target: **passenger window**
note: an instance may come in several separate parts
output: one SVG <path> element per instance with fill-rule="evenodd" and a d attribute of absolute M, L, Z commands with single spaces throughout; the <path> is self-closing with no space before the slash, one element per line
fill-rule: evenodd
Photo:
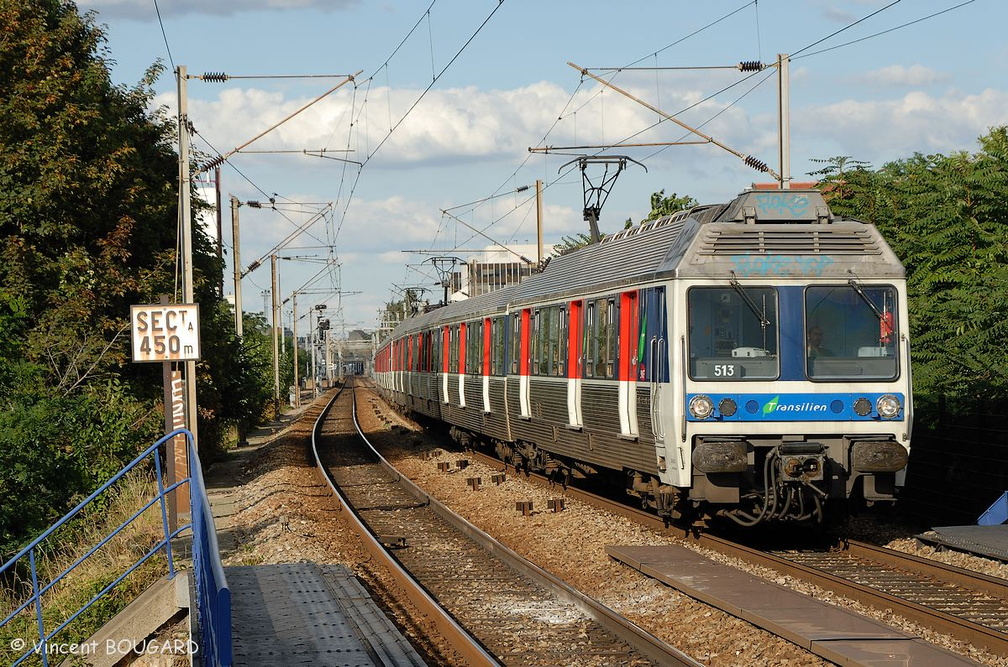
<path fill-rule="evenodd" d="M 616 316 L 617 310 L 614 298 L 603 298 L 590 302 L 586 311 L 585 343 L 586 353 L 585 376 L 594 378 L 611 379 L 615 377 L 616 352 L 617 346 Z"/>
<path fill-rule="evenodd" d="M 750 379 L 773 379 L 779 376 L 777 296 L 775 289 L 768 287 L 753 287 L 736 284 L 730 287 L 692 287 L 688 293 L 689 349 L 690 377 L 700 380 L 735 381 Z"/>
<path fill-rule="evenodd" d="M 512 313 L 511 322 L 510 335 L 511 345 L 509 358 L 510 360 L 510 373 L 513 375 L 518 375 L 520 371 L 521 335 L 521 326 L 520 312 Z"/>
<path fill-rule="evenodd" d="M 815 380 L 874 379 L 895 379 L 898 374 L 896 348 L 898 332 L 896 290 L 890 286 L 864 285 L 852 279 L 845 285 L 808 287 L 805 294 L 805 344 L 806 368 L 809 378 Z"/>

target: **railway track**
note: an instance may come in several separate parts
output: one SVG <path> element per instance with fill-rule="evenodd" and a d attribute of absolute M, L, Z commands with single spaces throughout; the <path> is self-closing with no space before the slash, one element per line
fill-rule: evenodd
<path fill-rule="evenodd" d="M 375 557 L 386 558 L 402 573 L 402 590 L 411 588 L 406 579 L 417 581 L 414 602 L 431 614 L 441 614 L 445 619 L 439 624 L 467 664 L 544 665 L 701 665 L 526 560 L 447 509 L 401 475 L 374 451 L 356 424 L 353 386 L 338 394 L 318 422 L 315 451 L 318 462 L 346 508 L 352 509 L 372 544 L 370 548 Z"/>
<path fill-rule="evenodd" d="M 851 540 L 827 549 L 792 551 L 773 551 L 749 547 L 702 531 L 680 531 L 683 538 L 703 547 L 756 566 L 768 568 L 847 598 L 906 619 L 934 631 L 987 650 L 997 655 L 1008 657 L 1008 581 L 886 548 Z M 652 514 L 586 491 L 571 487 L 566 490 L 566 495 L 655 529 L 665 529 L 663 520 Z M 472 458 L 499 467 L 503 465 L 498 459 L 475 451 Z M 536 478 L 539 483 L 550 484 L 545 478 Z"/>
<path fill-rule="evenodd" d="M 1008 581 L 861 542 L 851 541 L 836 549 L 825 551 L 796 551 L 765 553 L 753 557 L 765 559 L 770 567 L 868 605 L 891 609 L 894 613 L 1002 656 L 1008 656 Z"/>

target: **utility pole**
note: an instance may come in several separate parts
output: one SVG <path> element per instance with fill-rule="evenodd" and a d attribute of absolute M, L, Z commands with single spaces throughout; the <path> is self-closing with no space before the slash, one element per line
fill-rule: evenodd
<path fill-rule="evenodd" d="M 318 395 L 318 377 L 317 362 L 318 348 L 321 337 L 319 330 L 322 314 L 327 308 L 326 304 L 317 304 L 314 308 L 313 312 L 317 312 L 318 319 L 312 329 L 313 342 L 312 351 L 312 369 L 313 383 L 316 388 L 315 395 Z"/>
<path fill-rule="evenodd" d="M 538 254 L 537 259 L 538 265 L 541 269 L 544 261 L 543 240 L 543 216 L 542 193 L 542 187 L 543 183 L 541 179 L 536 179 L 537 223 L 537 232 Z"/>
<path fill-rule="evenodd" d="M 189 160 L 188 106 L 187 99 L 187 71 L 185 66 L 179 66 L 178 84 L 179 88 L 180 198 L 179 213 L 182 238 L 183 266 L 183 303 L 194 304 L 193 261 L 191 206 L 191 178 Z M 195 361 L 186 361 L 185 370 L 187 389 L 187 404 L 188 426 L 195 442 L 197 427 Z"/>
<path fill-rule="evenodd" d="M 778 88 L 779 118 L 779 149 L 780 171 L 780 189 L 790 189 L 791 176 L 790 171 L 790 146 L 789 113 L 790 100 L 789 83 L 789 54 L 778 54 Z"/>
<path fill-rule="evenodd" d="M 342 382 L 344 378 L 343 357 L 343 343 L 342 339 L 337 341 L 337 345 L 338 369 L 339 367 L 338 376 L 339 380 Z"/>
<path fill-rule="evenodd" d="M 233 250 L 234 293 L 235 295 L 235 326 L 236 334 L 240 339 L 243 335 L 243 316 L 242 303 L 241 280 L 240 245 L 239 238 L 239 211 L 240 203 L 236 196 L 230 195 L 232 218 Z"/>
<path fill-rule="evenodd" d="M 294 375 L 293 379 L 294 389 L 294 408 L 300 407 L 300 393 L 298 359 L 297 322 L 297 306 L 296 302 L 297 292 L 292 292 L 292 310 L 293 308 L 292 321 L 293 351 L 293 367 Z"/>
<path fill-rule="evenodd" d="M 280 382 L 279 359 L 279 334 L 280 314 L 279 281 L 277 269 L 277 255 L 273 254 L 271 258 L 272 286 L 272 314 L 273 336 L 273 359 L 274 381 L 274 396 L 275 416 L 279 420 L 280 412 Z"/>
<path fill-rule="evenodd" d="M 221 189 L 220 184 L 221 172 L 220 167 L 216 167 L 214 171 L 215 197 L 216 229 L 217 239 L 217 250 L 218 258 L 223 264 L 223 244 L 221 196 Z M 224 278 L 222 273 L 220 288 L 220 297 L 223 298 L 224 292 Z"/>
<path fill-rule="evenodd" d="M 178 99 L 179 175 L 179 232 L 181 236 L 183 280 L 183 304 L 194 304 L 191 202 L 191 185 L 188 108 L 187 95 L 187 66 L 179 66 L 177 73 Z M 192 435 L 194 450 L 198 451 L 197 408 L 195 360 L 184 361 L 186 426 Z M 185 444 L 177 445 L 173 456 L 176 480 L 189 476 L 189 459 Z M 190 489 L 186 488 L 176 495 L 175 504 L 177 514 L 188 514 Z"/>
<path fill-rule="evenodd" d="M 309 359 L 307 372 L 311 374 L 311 381 L 313 392 L 313 397 L 318 396 L 318 385 L 316 367 L 316 360 L 314 320 L 314 315 L 315 309 L 309 309 L 309 329 L 307 337 Z"/>
<path fill-rule="evenodd" d="M 326 329 L 324 332 L 323 337 L 325 353 L 327 382 L 329 387 L 333 387 L 335 376 L 334 378 L 333 367 L 332 352 L 330 344 L 331 342 L 331 329 Z"/>

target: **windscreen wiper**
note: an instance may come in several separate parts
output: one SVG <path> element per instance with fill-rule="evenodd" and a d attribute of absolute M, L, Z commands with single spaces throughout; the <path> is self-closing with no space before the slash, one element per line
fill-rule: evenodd
<path fill-rule="evenodd" d="M 850 278 L 848 283 L 868 306 L 879 320 L 882 321 L 885 316 L 881 310 L 877 307 L 869 296 L 865 292 L 858 281 L 854 278 Z"/>
<path fill-rule="evenodd" d="M 730 276 L 729 281 L 732 287 L 742 298 L 751 311 L 759 320 L 761 327 L 765 330 L 771 324 L 765 313 L 765 306 L 761 312 L 737 279 L 734 271 L 730 271 Z"/>

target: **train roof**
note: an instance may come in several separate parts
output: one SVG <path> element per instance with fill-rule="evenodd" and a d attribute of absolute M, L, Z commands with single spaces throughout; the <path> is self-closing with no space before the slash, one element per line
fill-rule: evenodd
<path fill-rule="evenodd" d="M 733 274 L 738 280 L 783 277 L 885 279 L 903 278 L 906 271 L 875 226 L 865 222 L 834 217 L 819 190 L 747 190 L 728 203 L 700 206 L 630 228 L 566 255 L 552 258 L 543 271 L 526 278 L 522 283 L 440 308 L 403 322 L 403 333 L 426 328 L 436 323 L 463 320 L 478 313 L 503 312 L 510 307 L 561 299 L 588 293 L 602 293 L 660 279 L 689 278 L 727 278 Z"/>
<path fill-rule="evenodd" d="M 424 330 L 444 322 L 465 320 L 476 314 L 485 315 L 505 312 L 509 304 L 514 301 L 515 293 L 521 285 L 515 284 L 475 297 L 450 303 L 444 306 L 434 308 L 424 313 L 420 313 L 405 320 L 396 327 L 396 334 L 407 334 L 415 331 Z"/>
<path fill-rule="evenodd" d="M 599 292 L 661 278 L 726 278 L 733 272 L 738 279 L 793 276 L 817 277 L 902 278 L 906 271 L 874 224 L 834 217 L 819 190 L 748 190 L 729 203 L 701 206 L 642 224 L 605 238 L 602 242 L 553 259 L 545 271 L 523 282 L 516 296 L 516 305 L 591 291 Z"/>

